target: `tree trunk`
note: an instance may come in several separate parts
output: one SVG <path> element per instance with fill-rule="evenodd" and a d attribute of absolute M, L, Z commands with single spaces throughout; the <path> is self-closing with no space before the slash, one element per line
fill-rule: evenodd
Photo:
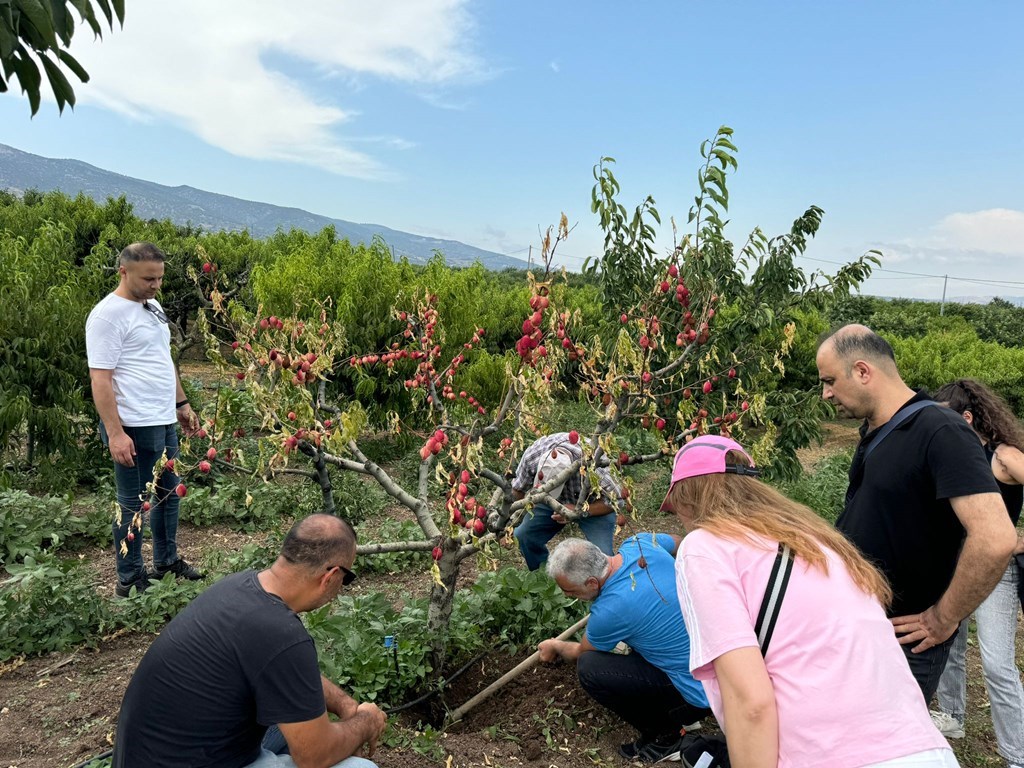
<path fill-rule="evenodd" d="M 317 449 L 313 462 L 317 477 L 317 481 L 321 488 L 323 503 L 323 513 L 332 515 L 336 515 L 336 507 L 333 495 L 333 488 L 327 465 L 324 459 L 324 455 L 322 449 Z"/>
<path fill-rule="evenodd" d="M 443 679 L 443 668 L 446 656 L 449 628 L 453 605 L 455 586 L 459 570 L 459 562 L 456 551 L 445 551 L 438 563 L 441 579 L 441 585 L 434 583 L 431 590 L 428 611 L 428 634 L 431 639 L 430 659 L 433 671 L 431 677 L 434 684 Z"/>

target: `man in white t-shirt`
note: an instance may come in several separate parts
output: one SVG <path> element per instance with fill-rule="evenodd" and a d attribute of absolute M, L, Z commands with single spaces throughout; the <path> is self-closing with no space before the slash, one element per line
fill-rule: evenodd
<path fill-rule="evenodd" d="M 148 588 L 150 578 L 161 578 L 169 572 L 180 578 L 196 580 L 203 576 L 179 556 L 175 545 L 180 503 L 176 489 L 180 481 L 172 466 L 179 450 L 175 421 L 190 435 L 199 428 L 198 418 L 188 403 L 170 353 L 169 321 L 155 297 L 160 289 L 164 273 L 165 254 L 153 244 L 142 242 L 129 245 L 119 254 L 120 285 L 95 306 L 86 320 L 86 344 L 93 398 L 100 418 L 100 434 L 114 461 L 120 517 L 112 523 L 118 582 L 115 593 L 126 598 L 134 587 L 138 593 Z M 142 557 L 143 520 L 148 511 L 152 530 L 154 574 L 147 572 Z"/>

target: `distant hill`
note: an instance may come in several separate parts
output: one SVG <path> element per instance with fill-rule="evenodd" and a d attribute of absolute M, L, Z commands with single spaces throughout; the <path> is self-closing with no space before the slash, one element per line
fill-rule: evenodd
<path fill-rule="evenodd" d="M 478 260 L 488 269 L 527 268 L 525 261 L 458 242 L 417 235 L 392 229 L 381 225 L 356 223 L 310 213 L 304 210 L 239 199 L 186 186 L 171 187 L 107 171 L 77 160 L 44 158 L 0 143 L 0 188 L 20 193 L 30 188 L 45 192 L 58 190 L 72 196 L 82 193 L 102 203 L 109 197 L 125 196 L 133 206 L 135 214 L 144 219 L 168 219 L 178 224 L 191 224 L 210 231 L 247 229 L 256 238 L 266 237 L 280 228 L 317 232 L 332 224 L 340 236 L 354 242 L 370 243 L 374 235 L 380 235 L 398 257 L 405 256 L 413 263 L 425 263 L 436 250 L 442 252 L 449 264 L 464 266 Z"/>

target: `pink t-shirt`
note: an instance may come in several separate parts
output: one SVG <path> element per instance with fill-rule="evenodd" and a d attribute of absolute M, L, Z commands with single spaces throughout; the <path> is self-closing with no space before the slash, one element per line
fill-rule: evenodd
<path fill-rule="evenodd" d="M 779 722 L 779 768 L 802 767 L 855 768 L 931 749 L 949 747 L 930 719 L 926 704 L 881 605 L 856 587 L 838 556 L 828 550 L 829 575 L 796 560 L 765 661 L 774 688 Z M 722 695 L 712 662 L 730 650 L 758 646 L 754 626 L 777 552 L 777 543 L 760 539 L 761 545 L 728 540 L 699 529 L 685 537 L 676 562 L 678 595 L 691 643 L 690 667 L 694 677 L 703 682 L 712 710 L 728 736 L 730 726 L 724 719 Z"/>

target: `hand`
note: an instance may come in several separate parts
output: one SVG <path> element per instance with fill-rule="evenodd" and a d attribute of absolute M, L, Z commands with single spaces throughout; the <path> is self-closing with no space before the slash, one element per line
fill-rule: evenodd
<path fill-rule="evenodd" d="M 568 519 L 561 514 L 553 511 L 551 517 L 554 522 L 564 525 L 568 523 Z M 570 511 L 575 511 L 575 504 L 569 503 L 561 505 L 565 508 Z"/>
<path fill-rule="evenodd" d="M 1018 536 L 1016 547 L 1013 551 L 1013 555 L 1024 554 L 1024 536 Z"/>
<path fill-rule="evenodd" d="M 916 643 L 911 650 L 915 653 L 920 653 L 944 642 L 953 634 L 959 625 L 958 621 L 949 622 L 940 617 L 935 605 L 920 614 L 892 618 L 891 620 L 901 645 Z"/>
<path fill-rule="evenodd" d="M 199 429 L 200 425 L 198 417 L 192 409 L 190 405 L 187 403 L 176 411 L 177 418 L 178 422 L 186 436 L 193 436 Z"/>
<path fill-rule="evenodd" d="M 378 739 L 385 729 L 387 724 L 387 717 L 383 711 L 376 705 L 371 703 L 362 703 L 357 705 L 356 714 L 364 716 L 367 722 L 367 731 L 369 734 L 366 740 L 366 758 L 372 757 L 375 751 Z"/>
<path fill-rule="evenodd" d="M 117 435 L 110 435 L 108 438 L 108 444 L 110 453 L 115 462 L 127 467 L 134 467 L 135 463 L 134 459 L 136 452 L 133 440 L 126 433 L 122 432 Z"/>
<path fill-rule="evenodd" d="M 548 639 L 538 643 L 538 651 L 540 662 L 550 663 L 558 661 L 561 657 L 558 651 L 559 643 L 558 639 Z"/>

